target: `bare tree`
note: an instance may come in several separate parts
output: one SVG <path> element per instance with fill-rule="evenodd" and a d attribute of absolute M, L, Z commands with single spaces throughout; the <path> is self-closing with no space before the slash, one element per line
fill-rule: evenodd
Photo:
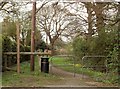
<path fill-rule="evenodd" d="M 84 5 L 87 12 L 85 14 L 87 13 L 88 16 L 86 18 L 88 19 L 84 19 L 84 21 L 86 24 L 87 22 L 86 27 L 88 27 L 87 29 L 87 33 L 85 33 L 87 37 L 88 36 L 89 37 L 90 35 L 90 37 L 95 34 L 97 33 L 99 37 L 100 31 L 104 31 L 103 30 L 106 26 L 107 25 L 111 23 L 116 22 L 114 18 L 115 14 L 116 16 L 116 11 L 118 6 L 116 4 L 118 3 L 106 2 L 82 2 Z M 81 16 L 79 15 L 81 19 L 85 16 Z M 81 11 L 82 10 L 78 11 L 81 12 Z M 82 4 L 77 4 L 80 5 Z"/>
<path fill-rule="evenodd" d="M 50 45 L 53 52 L 55 42 L 66 29 L 71 22 L 70 21 L 68 18 L 70 18 L 71 14 L 64 6 L 62 6 L 57 2 L 55 3 L 50 4 L 52 5 L 47 6 L 47 5 L 41 9 L 39 13 L 38 14 L 37 19 L 38 17 L 38 24 L 41 31 L 46 32 L 44 33 L 48 36 L 50 43 Z"/>

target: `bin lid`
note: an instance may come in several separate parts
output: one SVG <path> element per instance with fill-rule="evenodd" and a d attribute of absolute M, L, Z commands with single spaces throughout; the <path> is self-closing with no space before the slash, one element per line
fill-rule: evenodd
<path fill-rule="evenodd" d="M 40 58 L 48 58 L 49 60 L 49 57 L 44 57 L 46 56 Z"/>
<path fill-rule="evenodd" d="M 41 59 L 49 59 L 49 57 L 41 57 Z"/>
<path fill-rule="evenodd" d="M 49 58 L 50 57 L 41 57 L 41 62 L 48 62 Z"/>

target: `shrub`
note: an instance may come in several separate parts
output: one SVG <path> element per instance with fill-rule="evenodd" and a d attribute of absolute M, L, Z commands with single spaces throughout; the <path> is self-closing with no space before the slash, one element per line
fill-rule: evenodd
<path fill-rule="evenodd" d="M 17 51 L 16 48 L 17 50 L 17 45 L 15 41 L 9 38 L 11 37 L 4 35 L 2 35 L 2 53 L 7 52 L 16 52 Z M 9 58 L 6 59 L 10 61 L 7 62 L 8 67 L 9 66 L 13 65 L 17 63 L 16 55 L 10 55 Z M 28 46 L 23 46 L 21 43 L 20 45 L 20 51 L 23 52 L 30 52 L 30 47 Z M 21 58 L 20 62 L 26 61 L 30 60 L 30 56 L 28 55 L 21 55 L 21 56 L 20 60 Z M 5 60 L 5 58 L 3 54 L 2 55 L 2 63 L 3 69 L 5 65 L 4 66 Z M 8 66 L 8 64 L 9 64 L 9 65 Z"/>
<path fill-rule="evenodd" d="M 77 61 L 81 61 L 83 56 L 84 56 L 86 52 L 88 49 L 87 45 L 86 44 L 84 39 L 82 38 L 76 38 L 73 42 L 73 53 L 75 56 Z"/>

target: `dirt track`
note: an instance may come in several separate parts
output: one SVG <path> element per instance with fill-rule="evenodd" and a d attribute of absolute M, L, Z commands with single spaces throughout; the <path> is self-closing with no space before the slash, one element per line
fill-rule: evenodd
<path fill-rule="evenodd" d="M 79 74 L 76 74 L 68 72 L 56 67 L 53 67 L 52 65 L 52 68 L 50 64 L 50 72 L 51 74 L 56 75 L 61 78 L 62 81 L 57 82 L 57 85 L 56 83 L 51 85 L 47 85 L 47 87 L 87 87 L 85 86 L 90 87 L 97 86 L 98 87 L 107 86 L 111 86 L 109 85 L 98 82 L 96 82 L 92 79 L 87 76 Z"/>

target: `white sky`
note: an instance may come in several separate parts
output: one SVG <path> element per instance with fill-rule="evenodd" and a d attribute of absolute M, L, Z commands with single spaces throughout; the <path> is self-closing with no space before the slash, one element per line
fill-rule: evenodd
<path fill-rule="evenodd" d="M 3 20 L 3 19 L 0 15 L 0 22 L 4 21 Z"/>

